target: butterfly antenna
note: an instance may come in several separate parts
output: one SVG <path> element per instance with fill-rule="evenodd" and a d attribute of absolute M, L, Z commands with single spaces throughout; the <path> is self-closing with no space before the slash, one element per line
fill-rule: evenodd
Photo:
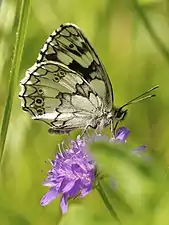
<path fill-rule="evenodd" d="M 153 87 L 148 90 L 135 98 L 131 100 L 119 108 L 121 109 L 131 104 L 136 103 L 147 99 L 157 96 L 154 94 L 146 95 L 149 93 L 158 88 L 159 88 L 159 85 L 157 85 Z"/>

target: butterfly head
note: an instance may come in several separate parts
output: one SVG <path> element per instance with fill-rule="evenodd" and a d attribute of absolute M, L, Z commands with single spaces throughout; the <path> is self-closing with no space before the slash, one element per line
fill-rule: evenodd
<path fill-rule="evenodd" d="M 107 119 L 110 121 L 115 122 L 119 122 L 123 120 L 124 120 L 124 119 L 127 114 L 128 109 L 127 111 L 127 109 L 124 110 L 121 106 L 120 108 L 116 108 L 115 111 L 111 112 L 107 115 Z"/>
<path fill-rule="evenodd" d="M 116 122 L 120 122 L 120 121 L 124 120 L 124 119 L 127 114 L 128 109 L 127 111 L 127 109 L 124 110 L 121 106 L 119 109 L 118 107 L 115 111 L 114 116 L 113 114 L 114 119 Z"/>
<path fill-rule="evenodd" d="M 112 133 L 114 133 L 115 135 L 115 131 L 119 122 L 123 120 L 124 120 L 124 119 L 127 114 L 128 109 L 127 111 L 127 109 L 123 109 L 123 107 L 119 107 L 121 108 L 116 108 L 114 111 L 110 112 L 107 116 L 107 121 L 109 121 L 106 125 L 112 124 L 111 125 L 111 129 Z"/>

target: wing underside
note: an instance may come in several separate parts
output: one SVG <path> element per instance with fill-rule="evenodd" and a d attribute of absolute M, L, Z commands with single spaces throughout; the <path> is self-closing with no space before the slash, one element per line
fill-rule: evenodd
<path fill-rule="evenodd" d="M 53 32 L 49 37 L 41 50 L 37 60 L 37 63 L 50 60 L 51 61 L 59 62 L 65 65 L 70 69 L 76 72 L 82 76 L 92 87 L 98 94 L 102 100 L 107 110 L 110 111 L 112 110 L 113 98 L 113 93 L 112 86 L 106 71 L 105 70 L 103 65 L 92 47 L 85 36 L 84 36 L 82 32 L 76 25 L 67 23 L 60 26 L 60 28 Z"/>
<path fill-rule="evenodd" d="M 31 68 L 27 70 L 25 77 L 21 82 L 21 88 L 20 97 L 22 100 L 22 108 L 31 115 L 33 119 L 41 120 L 49 125 L 54 131 L 66 132 L 76 128 L 85 128 L 86 126 L 97 127 L 96 121 L 99 123 L 98 117 L 101 119 L 103 111 L 108 112 L 112 111 L 113 103 L 113 93 L 111 84 L 108 76 L 103 66 L 94 50 L 79 28 L 75 25 L 71 24 L 62 24 L 60 28 L 53 32 L 46 41 L 40 52 L 36 62 Z"/>
<path fill-rule="evenodd" d="M 21 82 L 22 92 L 21 90 L 20 96 L 22 99 L 22 106 L 24 111 L 28 111 L 32 116 L 33 119 L 41 120 L 58 130 L 71 130 L 77 128 L 84 128 L 88 124 L 90 124 L 97 110 L 102 107 L 102 103 L 98 95 L 92 89 L 88 83 L 80 76 L 75 72 L 71 70 L 67 67 L 61 64 L 56 62 L 49 61 L 36 64 L 28 70 L 25 78 Z"/>

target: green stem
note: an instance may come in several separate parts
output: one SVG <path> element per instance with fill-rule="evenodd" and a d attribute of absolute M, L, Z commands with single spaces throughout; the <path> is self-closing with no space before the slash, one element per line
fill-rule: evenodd
<path fill-rule="evenodd" d="M 112 206 L 107 197 L 102 186 L 101 185 L 100 181 L 96 188 L 98 191 L 100 195 L 108 210 L 113 217 L 114 218 L 119 222 L 120 225 L 121 223 L 121 222 Z"/>
<path fill-rule="evenodd" d="M 142 9 L 137 1 L 138 0 L 133 0 L 133 4 L 138 14 L 142 20 L 152 39 L 156 45 L 157 47 L 165 57 L 167 61 L 168 63 L 169 61 L 169 50 L 167 50 L 165 45 L 164 44 L 157 35 L 150 23 L 148 19 Z"/>
<path fill-rule="evenodd" d="M 30 0 L 21 0 L 20 13 L 18 26 L 16 34 L 16 40 L 14 50 L 9 78 L 9 87 L 8 94 L 5 107 L 1 125 L 0 136 L 0 163 L 2 166 L 4 155 L 4 149 L 7 133 L 8 128 L 9 124 L 12 107 L 13 102 L 13 98 L 15 91 L 15 87 L 18 81 L 19 74 L 21 61 L 24 44 L 26 33 L 28 22 L 30 7 Z M 20 3 L 20 1 L 17 2 Z"/>

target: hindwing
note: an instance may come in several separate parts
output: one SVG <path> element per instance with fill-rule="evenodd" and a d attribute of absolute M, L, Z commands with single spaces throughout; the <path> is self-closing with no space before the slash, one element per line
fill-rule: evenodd
<path fill-rule="evenodd" d="M 83 128 L 88 124 L 92 126 L 92 119 L 97 111 L 102 107 L 102 102 L 100 98 L 90 85 L 84 78 L 74 71 L 69 69 L 68 67 L 60 63 L 51 61 L 46 61 L 36 64 L 27 71 L 25 78 L 21 81 L 21 85 L 22 89 L 20 95 L 22 99 L 22 107 L 24 111 L 28 111 L 32 116 L 33 119 L 41 120 L 48 124 L 57 131 L 65 132 L 77 128 Z"/>

